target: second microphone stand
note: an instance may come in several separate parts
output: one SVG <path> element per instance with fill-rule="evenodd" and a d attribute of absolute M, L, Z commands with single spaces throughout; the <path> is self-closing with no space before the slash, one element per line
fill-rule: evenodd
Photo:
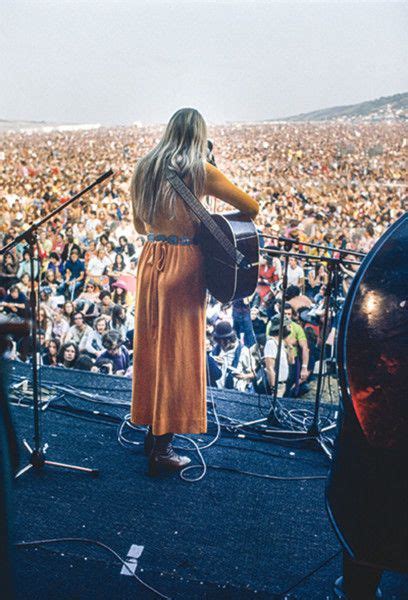
<path fill-rule="evenodd" d="M 35 249 L 38 237 L 38 229 L 53 217 L 86 193 L 113 175 L 113 171 L 109 170 L 88 186 L 50 213 L 32 224 L 12 241 L 0 250 L 0 254 L 4 254 L 22 242 L 28 244 L 30 260 L 30 314 L 31 320 L 30 327 L 32 355 L 32 375 L 33 397 L 34 432 L 33 448 L 24 438 L 23 443 L 30 456 L 29 463 L 16 474 L 16 479 L 33 468 L 38 470 L 46 465 L 84 472 L 93 475 L 98 475 L 99 470 L 45 459 L 45 454 L 49 444 L 43 444 L 41 439 L 40 420 L 39 379 L 38 375 L 39 361 L 37 327 L 37 303 L 35 261 Z M 39 278 L 39 268 L 36 274 Z"/>

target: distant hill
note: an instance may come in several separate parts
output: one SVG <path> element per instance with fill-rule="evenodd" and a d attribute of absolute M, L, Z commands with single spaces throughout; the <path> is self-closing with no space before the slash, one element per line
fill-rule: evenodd
<path fill-rule="evenodd" d="M 97 123 L 95 124 L 79 124 L 57 123 L 42 121 L 28 121 L 8 120 L 0 119 L 0 133 L 17 131 L 24 132 L 34 132 L 32 131 L 41 132 L 48 132 L 56 130 L 59 131 L 67 131 L 86 130 L 99 128 L 101 125 Z"/>
<path fill-rule="evenodd" d="M 312 121 L 330 121 L 334 120 L 349 121 L 408 121 L 408 92 L 391 96 L 383 97 L 373 100 L 351 105 L 333 107 L 288 117 L 280 120 L 289 122 Z"/>

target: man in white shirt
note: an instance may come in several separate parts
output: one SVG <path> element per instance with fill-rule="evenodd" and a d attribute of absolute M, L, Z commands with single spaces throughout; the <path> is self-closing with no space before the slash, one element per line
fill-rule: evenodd
<path fill-rule="evenodd" d="M 278 314 L 271 319 L 270 334 L 271 336 L 266 343 L 264 351 L 265 363 L 265 368 L 269 384 L 272 390 L 274 389 L 276 377 L 276 362 L 278 350 L 279 333 L 280 325 L 280 315 Z M 279 365 L 278 384 L 278 396 L 281 398 L 284 394 L 286 382 L 289 374 L 289 367 L 287 354 L 284 341 L 290 334 L 288 323 L 285 318 L 284 322 L 283 335 Z"/>
<path fill-rule="evenodd" d="M 87 268 L 87 272 L 89 276 L 98 281 L 98 280 L 105 272 L 106 268 L 111 265 L 111 260 L 102 247 L 97 252 L 96 256 L 91 257 L 88 264 Z"/>
<path fill-rule="evenodd" d="M 289 259 L 288 272 L 288 286 L 296 286 L 303 290 L 304 282 L 304 271 L 302 267 L 300 267 L 296 258 L 291 256 Z"/>

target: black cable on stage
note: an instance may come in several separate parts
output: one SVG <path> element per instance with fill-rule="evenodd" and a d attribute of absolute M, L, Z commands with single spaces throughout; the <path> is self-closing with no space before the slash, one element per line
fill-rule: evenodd
<path fill-rule="evenodd" d="M 294 476 L 292 477 L 278 476 L 266 474 L 261 474 L 242 470 L 237 468 L 231 467 L 222 466 L 214 465 L 208 465 L 208 468 L 218 470 L 222 470 L 228 472 L 236 473 L 240 474 L 254 477 L 267 479 L 284 481 L 315 480 L 326 480 L 328 475 L 322 476 Z"/>
<path fill-rule="evenodd" d="M 120 561 L 124 567 L 128 570 L 130 575 L 134 577 L 139 583 L 161 598 L 168 600 L 171 598 L 163 594 L 145 582 L 132 571 L 124 559 L 121 558 L 119 554 L 107 545 L 100 541 L 89 538 L 81 538 L 68 537 L 64 538 L 58 538 L 38 540 L 27 542 L 26 541 L 14 543 L 16 547 L 21 548 L 33 546 L 38 546 L 56 543 L 81 543 L 92 544 L 102 548 L 114 555 L 116 559 Z"/>
<path fill-rule="evenodd" d="M 315 568 L 300 579 L 289 588 L 283 592 L 279 594 L 281 597 L 285 598 L 287 594 L 291 592 L 294 589 L 301 583 L 313 575 L 323 567 L 330 562 L 340 554 L 342 553 L 342 550 L 338 550 L 337 552 L 328 558 L 323 561 Z"/>

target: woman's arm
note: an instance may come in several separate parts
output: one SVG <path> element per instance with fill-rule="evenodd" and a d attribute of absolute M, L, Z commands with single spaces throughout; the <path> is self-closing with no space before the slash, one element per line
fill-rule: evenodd
<path fill-rule="evenodd" d="M 259 203 L 235 185 L 230 181 L 215 167 L 208 163 L 206 163 L 206 181 L 205 194 L 216 197 L 230 204 L 245 214 L 253 218 L 259 213 Z"/>

